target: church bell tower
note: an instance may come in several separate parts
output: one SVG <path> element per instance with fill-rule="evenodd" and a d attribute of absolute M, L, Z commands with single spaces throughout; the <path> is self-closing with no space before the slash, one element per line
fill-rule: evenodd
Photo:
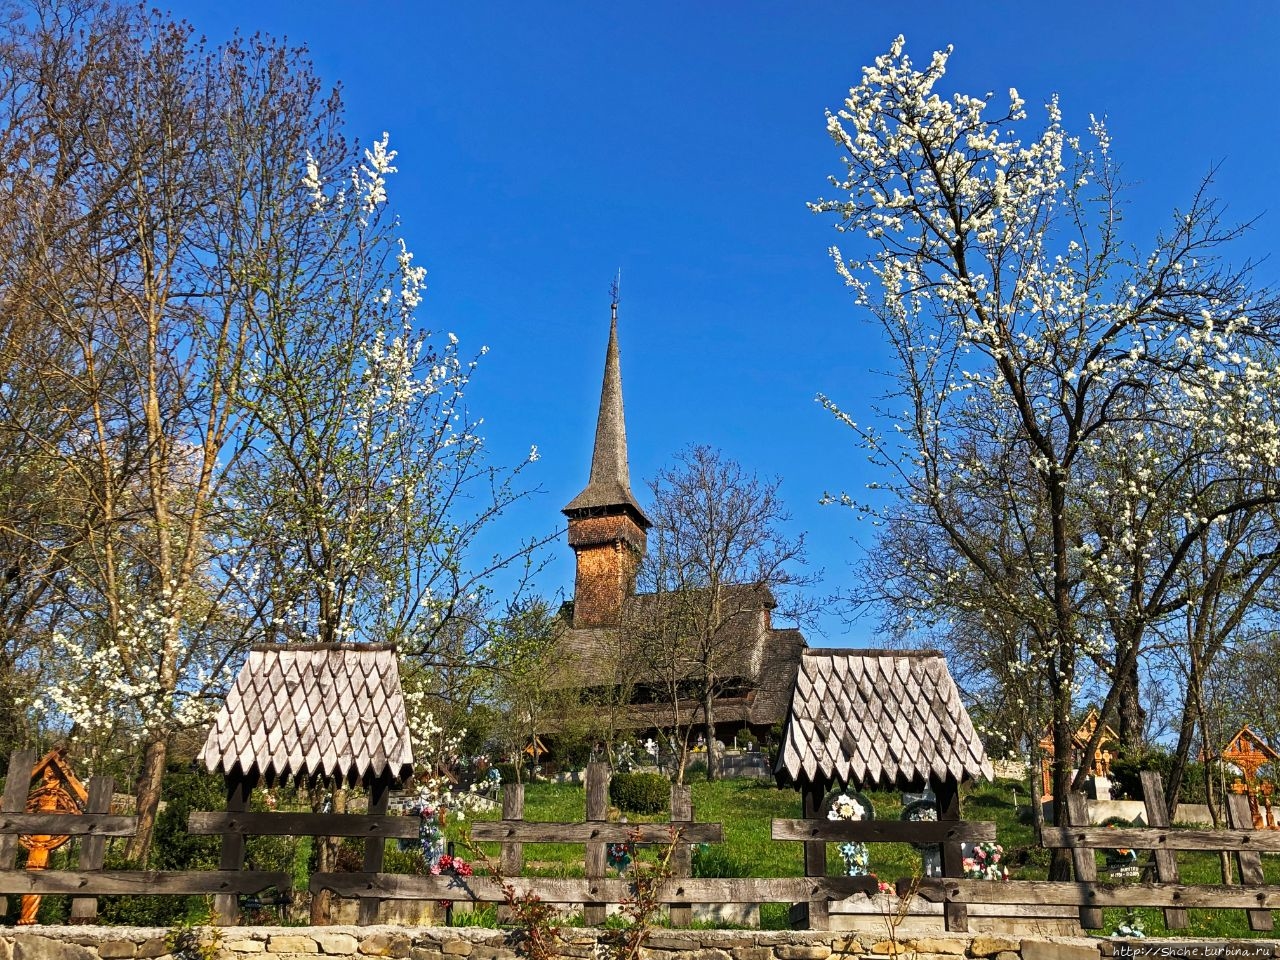
<path fill-rule="evenodd" d="M 651 524 L 631 493 L 617 336 L 617 302 L 614 298 L 589 482 L 585 488 L 562 509 L 568 520 L 568 539 L 576 557 L 576 576 L 572 626 L 576 628 L 617 626 L 621 620 L 623 599 L 634 591 L 637 568 L 646 548 L 646 531 Z"/>

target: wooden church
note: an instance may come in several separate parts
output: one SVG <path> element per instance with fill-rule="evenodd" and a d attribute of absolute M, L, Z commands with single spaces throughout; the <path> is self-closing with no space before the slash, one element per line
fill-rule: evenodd
<path fill-rule="evenodd" d="M 615 306 L 610 326 L 588 485 L 562 509 L 568 520 L 568 541 L 577 561 L 573 600 L 564 606 L 560 642 L 564 666 L 561 683 L 579 688 L 590 702 L 615 704 L 615 726 L 641 734 L 670 725 L 673 717 L 672 688 L 681 686 L 669 671 L 685 669 L 691 677 L 699 668 L 691 658 L 679 667 L 680 655 L 668 659 L 668 675 L 662 678 L 637 650 L 637 635 L 677 620 L 682 604 L 697 602 L 696 591 L 660 594 L 636 592 L 636 582 L 651 522 L 631 491 Z M 712 705 L 717 740 L 727 743 L 735 738 L 760 742 L 785 716 L 806 641 L 798 629 L 774 628 L 771 614 L 777 603 L 768 589 L 751 584 L 721 587 L 718 601 L 723 609 L 714 638 L 719 693 Z M 686 701 L 675 697 L 681 724 L 704 724 L 704 708 L 691 697 Z M 678 626 L 671 642 L 680 643 Z"/>

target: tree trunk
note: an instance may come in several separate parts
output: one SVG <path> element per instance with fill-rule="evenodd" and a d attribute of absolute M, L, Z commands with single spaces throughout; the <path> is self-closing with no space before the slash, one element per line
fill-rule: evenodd
<path fill-rule="evenodd" d="M 1137 747 L 1143 743 L 1146 726 L 1146 711 L 1142 705 L 1138 661 L 1135 656 L 1122 676 L 1116 677 L 1116 683 L 1120 685 L 1122 690 L 1117 706 L 1119 742 L 1129 747 Z M 1141 642 L 1132 638 L 1131 643 Z"/>
<path fill-rule="evenodd" d="M 712 781 L 720 779 L 721 773 L 721 757 L 716 751 L 715 746 L 714 697 L 709 689 L 704 692 L 704 700 L 703 704 L 705 724 L 705 734 L 707 746 L 707 780 Z"/>
<path fill-rule="evenodd" d="M 126 848 L 126 858 L 145 867 L 149 860 L 150 851 L 161 794 L 162 780 L 167 760 L 167 744 L 163 738 L 158 736 L 152 738 L 145 746 L 141 771 L 137 782 L 136 795 L 137 829 Z"/>
<path fill-rule="evenodd" d="M 343 838 L 333 837 L 317 837 L 317 872 L 333 872 L 337 866 L 338 850 Z M 311 905 L 311 924 L 316 925 L 326 925 L 332 922 L 332 890 L 322 890 L 314 894 Z M 348 791 L 338 783 L 332 790 L 332 813 L 346 813 Z M 321 789 L 313 803 L 313 811 L 318 812 L 324 809 L 326 793 Z"/>
<path fill-rule="evenodd" d="M 1054 796 L 1053 800 L 1054 826 L 1067 826 L 1069 817 L 1067 800 L 1072 780 L 1072 763 L 1073 733 L 1070 712 L 1070 685 L 1057 677 L 1053 694 L 1053 724 L 1054 758 L 1052 767 Z M 1072 880 L 1073 868 L 1072 850 L 1055 847 L 1051 857 L 1049 880 L 1066 881 Z"/>

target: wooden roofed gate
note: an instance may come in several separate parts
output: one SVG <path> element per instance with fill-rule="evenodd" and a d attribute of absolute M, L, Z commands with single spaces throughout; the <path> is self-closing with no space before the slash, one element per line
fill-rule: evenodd
<path fill-rule="evenodd" d="M 810 649 L 803 651 L 777 763 L 777 774 L 801 787 L 803 819 L 820 824 L 824 797 L 832 787 L 930 789 L 936 798 L 938 823 L 901 824 L 921 842 L 941 842 L 943 875 L 962 877 L 963 842 L 995 840 L 995 824 L 961 824 L 960 784 L 981 777 L 992 779 L 991 765 L 941 653 L 933 651 Z M 809 877 L 826 873 L 826 841 L 837 839 L 830 830 L 809 828 L 812 838 L 805 846 L 805 871 Z M 839 838 L 853 843 L 887 839 L 882 822 L 864 821 L 840 824 Z M 948 903 L 945 915 L 947 929 L 967 929 L 967 916 L 963 903 Z M 808 926 L 821 929 L 830 926 L 825 904 L 815 901 L 809 907 Z"/>

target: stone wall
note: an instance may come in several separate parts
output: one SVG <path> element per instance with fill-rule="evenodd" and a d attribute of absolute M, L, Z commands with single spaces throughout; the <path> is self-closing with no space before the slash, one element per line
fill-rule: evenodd
<path fill-rule="evenodd" d="M 883 960 L 904 954 L 915 960 L 1094 960 L 1113 955 L 1116 941 L 1081 938 L 1019 938 L 988 935 L 941 935 L 893 940 L 883 934 L 861 933 L 665 930 L 654 930 L 645 952 L 645 960 Z M 218 930 L 222 960 L 464 960 L 505 960 L 517 957 L 515 932 L 474 928 L 337 927 L 316 928 L 290 927 L 235 927 Z M 192 957 L 172 957 L 164 929 L 105 927 L 37 927 L 0 931 L 0 960 L 196 960 Z M 575 960 L 593 960 L 603 954 L 598 945 L 599 930 L 566 929 L 561 956 Z"/>

